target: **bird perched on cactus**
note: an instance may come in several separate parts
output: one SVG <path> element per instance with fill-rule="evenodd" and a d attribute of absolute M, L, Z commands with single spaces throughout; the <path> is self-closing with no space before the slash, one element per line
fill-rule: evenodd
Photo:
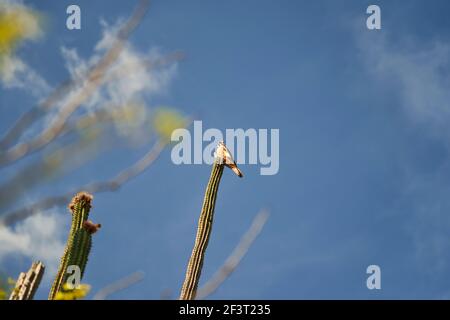
<path fill-rule="evenodd" d="M 211 173 L 204 197 L 203 204 L 198 224 L 198 228 L 193 250 L 189 261 L 184 282 L 182 288 L 180 296 L 180 300 L 190 300 L 195 299 L 198 285 L 203 265 L 205 253 L 207 248 L 212 228 L 214 214 L 215 204 L 218 192 L 220 182 L 223 172 L 225 166 L 229 167 L 239 178 L 244 176 L 237 166 L 229 151 L 223 142 L 219 142 L 215 152 L 215 159 L 213 164 Z"/>
<path fill-rule="evenodd" d="M 226 166 L 231 169 L 234 173 L 240 177 L 243 177 L 243 173 L 241 171 L 237 166 L 237 165 L 228 149 L 222 141 L 219 141 L 217 149 L 216 147 L 216 152 L 215 157 Z"/>

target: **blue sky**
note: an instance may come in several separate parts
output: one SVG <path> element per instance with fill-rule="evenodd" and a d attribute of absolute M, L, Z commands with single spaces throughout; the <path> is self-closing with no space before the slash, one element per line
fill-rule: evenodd
<path fill-rule="evenodd" d="M 213 231 L 200 283 L 204 283 L 220 267 L 262 206 L 269 208 L 271 215 L 263 231 L 237 269 L 210 299 L 445 299 L 450 297 L 450 236 L 449 122 L 450 118 L 450 23 L 448 19 L 449 2 L 443 1 L 377 1 L 382 13 L 382 30 L 372 32 L 366 28 L 366 8 L 372 1 L 153 1 L 147 16 L 130 38 L 133 49 L 145 53 L 154 47 L 165 53 L 181 49 L 187 56 L 177 66 L 166 89 L 148 98 L 151 105 L 168 105 L 201 119 L 205 128 L 276 128 L 280 130 L 280 170 L 275 176 L 260 176 L 258 165 L 241 165 L 245 178 L 239 180 L 230 172 L 225 172 L 221 183 Z M 98 289 L 136 270 L 146 272 L 143 281 L 111 297 L 117 299 L 158 299 L 164 290 L 170 289 L 174 298 L 178 295 L 194 239 L 196 224 L 210 169 L 207 165 L 173 165 L 168 148 L 147 171 L 116 192 L 95 195 L 91 219 L 102 223 L 103 229 L 96 235 L 84 281 Z M 16 54 L 54 87 L 69 76 L 60 47 L 75 48 L 81 58 L 88 59 L 102 36 L 101 19 L 111 24 L 130 15 L 135 1 L 75 1 L 82 9 L 82 30 L 72 31 L 65 29 L 66 7 L 74 1 L 23 1 L 46 16 L 44 37 L 19 47 Z M 145 154 L 148 144 L 137 148 L 110 152 L 68 176 L 23 195 L 22 202 L 71 189 L 94 179 L 108 177 Z M 36 98 L 28 90 L 1 86 L 0 91 L 0 128 L 3 133 L 20 114 L 31 107 Z M 0 255 L 3 269 L 13 275 L 26 269 L 31 261 L 26 255 Z M 366 267 L 372 264 L 380 265 L 382 274 L 382 290 L 368 290 L 366 286 Z M 21 169 L 27 160 L 2 170 L 3 180 Z M 70 217 L 64 207 L 51 211 L 67 225 Z M 39 290 L 38 298 L 46 298 L 52 274 Z M 66 233 L 63 229 L 58 239 L 64 242 Z"/>

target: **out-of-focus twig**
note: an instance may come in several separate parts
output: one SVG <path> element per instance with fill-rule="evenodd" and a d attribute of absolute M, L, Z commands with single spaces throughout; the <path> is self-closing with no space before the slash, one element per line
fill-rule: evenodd
<path fill-rule="evenodd" d="M 241 239 L 239 243 L 222 266 L 203 286 L 198 289 L 196 299 L 203 299 L 214 293 L 217 289 L 231 274 L 236 268 L 249 249 L 252 244 L 262 230 L 269 216 L 269 212 L 263 208 L 255 217 L 250 227 Z"/>
<path fill-rule="evenodd" d="M 71 199 L 74 194 L 81 190 L 94 194 L 102 192 L 115 191 L 131 179 L 135 177 L 142 172 L 154 162 L 160 154 L 167 143 L 159 139 L 146 154 L 131 166 L 123 170 L 112 179 L 105 181 L 91 183 L 81 187 L 74 191 L 69 192 L 63 195 L 50 197 L 42 199 L 23 208 L 7 213 L 0 220 L 0 224 L 11 225 L 36 213 L 56 206 L 63 206 Z"/>
<path fill-rule="evenodd" d="M 108 69 L 118 58 L 124 47 L 125 41 L 140 22 L 146 13 L 149 6 L 149 0 L 140 0 L 140 1 L 133 14 L 130 18 L 119 31 L 116 41 L 99 62 L 88 75 L 81 88 L 59 110 L 51 126 L 46 129 L 32 140 L 18 144 L 0 154 L 0 166 L 6 165 L 23 157 L 29 153 L 37 150 L 45 146 L 57 136 L 62 130 L 67 120 L 76 110 L 81 104 L 87 100 L 104 81 L 104 76 Z"/>
<path fill-rule="evenodd" d="M 109 296 L 117 292 L 125 289 L 141 281 L 144 277 L 144 273 L 141 271 L 137 271 L 101 289 L 94 295 L 93 300 L 104 300 Z"/>
<path fill-rule="evenodd" d="M 40 158 L 23 167 L 10 178 L 0 185 L 0 212 L 2 212 L 24 195 L 28 190 L 32 189 L 37 185 L 65 174 L 83 165 L 93 158 L 97 154 L 110 148 L 112 145 L 117 146 L 117 139 L 112 139 L 111 135 L 106 135 L 106 125 L 117 124 L 128 124 L 132 126 L 140 120 L 149 118 L 145 111 L 145 106 L 133 103 L 129 103 L 122 106 L 114 106 L 111 108 L 103 108 L 77 118 L 72 121 L 67 122 L 64 129 L 59 138 L 72 135 L 74 139 L 69 136 L 69 140 L 58 143 L 56 139 L 48 147 Z M 134 133 L 142 132 L 143 128 L 141 123 L 138 127 L 133 128 Z M 72 156 L 77 153 L 76 157 Z"/>
<path fill-rule="evenodd" d="M 37 119 L 44 114 L 49 109 L 60 99 L 74 87 L 75 87 L 76 83 L 74 79 L 70 79 L 62 83 L 43 101 L 36 106 L 24 113 L 19 118 L 11 128 L 3 136 L 0 141 L 0 150 L 6 149 L 10 145 Z"/>
<path fill-rule="evenodd" d="M 37 289 L 40 283 L 44 273 L 45 267 L 42 262 L 38 261 L 32 263 L 32 265 L 28 272 L 24 273 L 20 273 L 19 277 L 16 283 L 15 287 L 10 296 L 8 300 L 32 300 Z"/>

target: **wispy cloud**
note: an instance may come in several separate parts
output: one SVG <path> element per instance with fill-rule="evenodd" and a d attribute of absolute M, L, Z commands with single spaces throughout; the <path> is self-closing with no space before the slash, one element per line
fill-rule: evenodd
<path fill-rule="evenodd" d="M 435 41 L 427 43 L 409 38 L 402 45 L 391 43 L 385 34 L 372 37 L 360 37 L 359 42 L 361 53 L 369 71 L 381 81 L 385 82 L 389 86 L 394 86 L 399 94 L 403 109 L 418 123 L 425 124 L 434 131 L 438 130 L 439 134 L 446 133 L 447 137 L 450 132 L 448 124 L 450 120 L 450 43 Z"/>
<path fill-rule="evenodd" d="M 50 91 L 50 87 L 46 81 L 34 70 L 21 59 L 13 56 L 6 56 L 2 58 L 3 66 L 0 73 L 2 82 L 5 88 L 18 88 L 23 89 L 30 93 L 34 96 L 39 98 L 43 96 Z"/>
<path fill-rule="evenodd" d="M 385 32 L 374 36 L 360 35 L 358 39 L 361 55 L 368 71 L 386 91 L 396 93 L 396 100 L 410 121 L 410 125 L 421 129 L 433 143 L 440 145 L 441 150 L 446 150 L 450 152 L 450 107 L 450 43 L 439 41 L 426 41 L 405 35 L 401 43 L 390 40 L 389 33 Z M 409 211 L 405 217 L 404 229 L 410 236 L 415 249 L 415 265 L 422 268 L 425 273 L 431 273 L 435 277 L 445 272 L 450 265 L 449 255 L 450 241 L 448 231 L 450 227 L 450 203 L 447 199 L 450 191 L 450 181 L 447 177 L 450 169 L 450 159 L 441 156 L 435 166 L 424 172 L 418 167 L 414 159 L 403 158 L 404 180 L 403 198 L 399 200 Z M 430 159 L 436 155 L 429 154 Z"/>
<path fill-rule="evenodd" d="M 0 225 L 0 262 L 7 258 L 14 256 L 20 256 L 29 258 L 32 260 L 39 260 L 43 261 L 49 274 L 54 274 L 57 269 L 59 261 L 64 249 L 65 234 L 67 234 L 69 220 L 65 219 L 62 215 L 55 213 L 40 213 L 26 219 L 11 229 Z"/>
<path fill-rule="evenodd" d="M 121 105 L 133 99 L 141 99 L 166 92 L 168 85 L 176 73 L 176 64 L 173 64 L 168 67 L 152 69 L 148 67 L 148 64 L 163 57 L 161 53 L 156 49 L 151 50 L 147 53 L 138 52 L 131 43 L 125 43 L 122 51 L 116 62 L 108 71 L 105 77 L 107 79 L 106 83 L 86 105 L 89 108 L 101 107 L 106 104 L 117 105 Z M 102 20 L 101 24 L 103 28 L 103 36 L 95 46 L 94 53 L 89 59 L 81 59 L 75 49 L 68 49 L 64 47 L 61 50 L 66 62 L 66 66 L 71 75 L 76 78 L 80 77 L 96 64 L 99 60 L 112 46 L 116 39 L 120 24 L 110 26 Z"/>
<path fill-rule="evenodd" d="M 131 44 L 127 42 L 117 60 L 106 73 L 104 77 L 105 81 L 83 105 L 85 111 L 90 112 L 101 109 L 125 108 L 131 103 L 148 104 L 154 96 L 166 93 L 170 83 L 176 74 L 177 66 L 176 62 L 170 65 L 153 68 L 148 66 L 164 57 L 157 49 L 150 50 L 146 53 L 140 52 Z M 100 23 L 103 29 L 102 37 L 95 46 L 93 55 L 88 58 L 82 58 L 75 48 L 62 47 L 61 52 L 64 59 L 66 68 L 73 79 L 83 80 L 85 76 L 100 60 L 110 48 L 114 45 L 118 31 L 121 26 L 121 21 L 111 26 L 102 20 Z M 126 126 L 131 125 L 135 127 L 141 125 L 146 117 L 144 113 L 140 117 L 136 118 L 130 123 L 119 120 L 116 124 L 120 132 L 128 131 Z M 85 84 L 82 80 L 61 102 L 61 106 L 72 99 Z M 145 112 L 145 108 L 140 111 Z"/>

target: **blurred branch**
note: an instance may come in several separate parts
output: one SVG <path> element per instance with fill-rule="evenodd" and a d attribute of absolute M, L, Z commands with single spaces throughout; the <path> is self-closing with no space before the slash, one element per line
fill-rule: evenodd
<path fill-rule="evenodd" d="M 137 271 L 101 289 L 94 295 L 93 300 L 105 300 L 108 296 L 117 292 L 125 289 L 141 281 L 144 277 L 144 273 L 141 271 Z"/>
<path fill-rule="evenodd" d="M 167 143 L 162 140 L 158 140 L 146 154 L 131 166 L 123 170 L 112 179 L 105 181 L 91 183 L 81 187 L 74 191 L 71 191 L 63 195 L 45 198 L 20 209 L 8 213 L 0 220 L 0 224 L 11 225 L 41 211 L 57 206 L 63 206 L 70 201 L 73 195 L 81 190 L 85 191 L 92 194 L 115 191 L 127 182 L 141 173 L 155 161 L 162 151 Z"/>
<path fill-rule="evenodd" d="M 203 299 L 214 293 L 217 289 L 231 274 L 236 268 L 249 249 L 252 244 L 262 230 L 269 216 L 269 212 L 263 208 L 255 217 L 250 227 L 241 239 L 239 243 L 219 270 L 198 290 L 196 299 Z"/>
<path fill-rule="evenodd" d="M 27 273 L 20 273 L 19 277 L 9 299 L 10 300 L 32 300 L 37 289 L 40 283 L 44 273 L 45 267 L 42 262 L 38 261 L 37 262 L 33 262 L 31 267 Z"/>
<path fill-rule="evenodd" d="M 105 107 L 66 123 L 65 128 L 58 138 L 49 145 L 42 156 L 18 170 L 13 176 L 0 185 L 0 212 L 5 210 L 19 199 L 23 197 L 26 192 L 41 184 L 64 175 L 82 166 L 101 152 L 105 151 L 111 147 L 117 147 L 120 138 L 135 139 L 138 133 L 141 137 L 150 135 L 144 128 L 151 127 L 150 118 L 142 104 L 129 103 L 119 106 Z M 120 126 L 126 131 L 125 136 L 121 135 L 115 139 L 107 129 L 115 124 Z M 67 140 L 59 141 L 67 136 Z"/>
<path fill-rule="evenodd" d="M 143 133 L 143 125 L 134 126 L 140 121 L 148 118 L 143 105 L 130 103 L 122 105 L 113 105 L 107 106 L 66 123 L 64 128 L 57 140 L 52 141 L 41 156 L 20 169 L 10 178 L 0 185 L 0 212 L 20 198 L 26 191 L 31 189 L 37 185 L 65 174 L 83 165 L 96 155 L 112 146 L 117 147 L 118 141 L 107 130 L 115 124 L 121 125 L 128 130 L 127 137 L 131 134 Z M 61 141 L 64 137 L 68 139 Z"/>
<path fill-rule="evenodd" d="M 37 106 L 29 110 L 22 115 L 3 137 L 0 141 L 0 150 L 6 149 L 10 145 L 23 134 L 23 133 L 34 121 L 40 117 L 61 98 L 73 88 L 76 84 L 75 80 L 67 80 L 61 84 L 42 102 Z"/>
<path fill-rule="evenodd" d="M 6 165 L 23 157 L 31 152 L 35 151 L 45 146 L 57 136 L 62 130 L 67 120 L 76 110 L 80 105 L 88 99 L 103 82 L 105 73 L 116 60 L 119 56 L 123 49 L 125 41 L 140 22 L 146 13 L 149 6 L 149 0 L 141 0 L 130 18 L 119 31 L 117 39 L 105 55 L 87 76 L 80 90 L 64 105 L 59 110 L 51 126 L 43 131 L 35 138 L 30 141 L 19 144 L 0 154 L 0 166 Z M 13 128 L 17 127 L 17 123 Z M 58 96 L 56 93 L 54 96 Z"/>
<path fill-rule="evenodd" d="M 146 104 L 132 100 L 130 100 L 122 104 L 113 104 L 107 103 L 95 110 L 82 115 L 66 123 L 59 137 L 57 138 L 61 138 L 67 135 L 75 133 L 79 136 L 85 135 L 84 131 L 92 129 L 101 125 L 110 125 L 115 124 L 126 125 L 130 125 L 136 129 L 144 120 L 148 120 Z"/>

